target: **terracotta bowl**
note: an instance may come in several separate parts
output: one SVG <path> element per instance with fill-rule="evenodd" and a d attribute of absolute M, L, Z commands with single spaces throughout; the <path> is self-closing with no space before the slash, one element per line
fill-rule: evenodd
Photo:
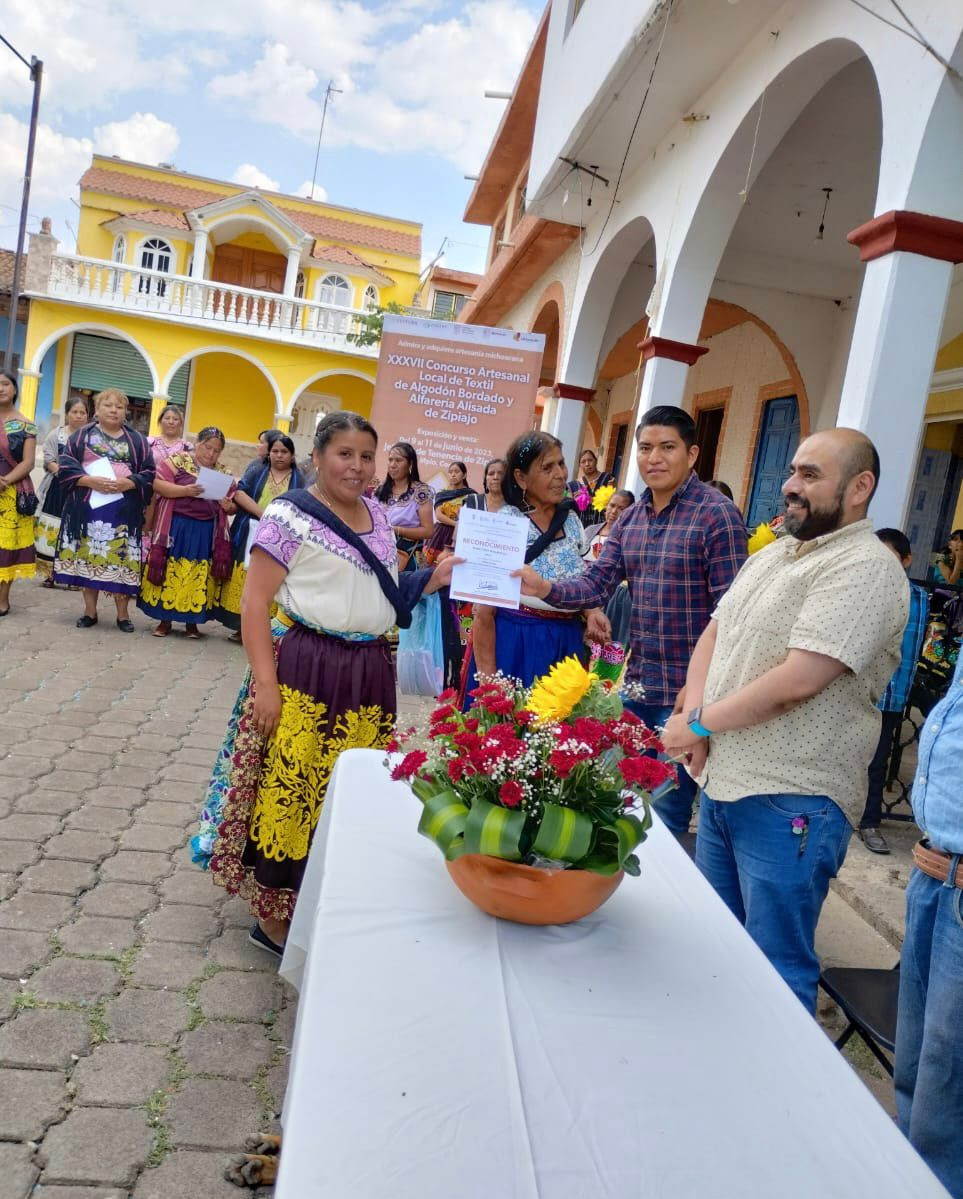
<path fill-rule="evenodd" d="M 609 877 L 582 870 L 545 870 L 480 854 L 466 854 L 445 864 L 458 889 L 480 909 L 495 917 L 529 925 L 567 924 L 579 920 L 597 909 L 609 898 L 622 881 L 623 871 Z"/>

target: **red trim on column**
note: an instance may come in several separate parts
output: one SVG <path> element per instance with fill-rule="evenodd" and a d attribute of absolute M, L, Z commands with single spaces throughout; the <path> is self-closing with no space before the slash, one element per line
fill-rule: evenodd
<path fill-rule="evenodd" d="M 846 240 L 858 247 L 862 262 L 872 261 L 895 251 L 907 252 L 956 264 L 963 262 L 963 222 L 910 211 L 894 210 L 876 217 L 849 233 Z"/>
<path fill-rule="evenodd" d="M 639 348 L 645 361 L 655 358 L 662 358 L 680 362 L 688 366 L 692 365 L 701 357 L 708 352 L 708 348 L 655 336 L 649 336 L 639 343 Z"/>
<path fill-rule="evenodd" d="M 588 404 L 593 401 L 595 394 L 595 389 L 572 385 L 562 382 L 557 382 L 554 386 L 554 390 L 557 397 L 560 398 L 576 400 Z"/>

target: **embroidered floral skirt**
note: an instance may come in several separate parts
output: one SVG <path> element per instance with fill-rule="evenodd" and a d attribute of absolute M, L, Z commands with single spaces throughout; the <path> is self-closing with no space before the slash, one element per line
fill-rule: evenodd
<path fill-rule="evenodd" d="M 161 621 L 179 621 L 196 624 L 207 622 L 215 599 L 217 585 L 212 572 L 212 547 L 216 521 L 206 521 L 174 514 L 171 522 L 170 543 L 163 582 L 156 584 L 149 581 L 145 569 L 137 605 L 145 614 Z"/>
<path fill-rule="evenodd" d="M 382 641 L 353 642 L 323 635 L 296 624 L 282 635 L 275 624 L 277 667 L 282 703 L 279 728 L 267 743 L 252 725 L 254 685 L 249 674 L 245 677 L 208 793 L 200 836 L 194 848 L 203 851 L 203 839 L 223 794 L 219 828 L 210 863 L 214 882 L 247 899 L 255 916 L 286 920 L 292 915 L 331 773 L 340 753 L 351 748 L 384 748 L 391 736 L 396 713 L 395 682 L 388 646 Z"/>
<path fill-rule="evenodd" d="M 33 578 L 35 573 L 34 516 L 21 516 L 16 509 L 16 486 L 7 486 L 0 494 L 0 583 L 22 578 Z"/>
<path fill-rule="evenodd" d="M 123 501 L 119 500 L 96 510 L 89 521 L 86 534 L 76 541 L 61 535 L 54 563 L 54 580 L 58 583 L 136 597 L 140 589 L 141 573 L 141 545 L 139 533 L 129 531 L 124 519 Z"/>
<path fill-rule="evenodd" d="M 247 569 L 242 562 L 233 562 L 230 576 L 218 585 L 210 617 L 235 631 L 240 630 L 240 601 L 247 575 Z"/>

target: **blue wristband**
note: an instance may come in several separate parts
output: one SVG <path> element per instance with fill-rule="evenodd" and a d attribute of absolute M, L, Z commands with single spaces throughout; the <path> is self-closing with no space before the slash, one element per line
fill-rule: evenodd
<path fill-rule="evenodd" d="M 691 729 L 699 736 L 707 739 L 712 736 L 712 732 L 703 725 L 698 720 L 694 720 L 688 722 Z"/>

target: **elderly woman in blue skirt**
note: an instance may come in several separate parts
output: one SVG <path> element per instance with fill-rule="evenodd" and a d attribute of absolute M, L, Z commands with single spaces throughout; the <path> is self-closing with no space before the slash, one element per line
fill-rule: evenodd
<path fill-rule="evenodd" d="M 159 622 L 152 635 L 166 638 L 175 622 L 184 622 L 187 637 L 200 638 L 198 626 L 208 620 L 218 584 L 230 575 L 231 550 L 227 519 L 235 507 L 231 496 L 237 486 L 232 482 L 225 499 L 205 499 L 197 480 L 200 468 L 216 470 L 225 442 L 223 431 L 213 426 L 202 429 L 193 450 L 170 453 L 159 461 L 153 486 L 157 499 L 151 546 L 138 600 L 139 609 Z"/>
<path fill-rule="evenodd" d="M 521 606 L 517 611 L 476 606 L 471 649 L 463 676 L 466 705 L 479 676 L 499 672 L 529 686 L 561 659 L 582 653 L 585 639 L 608 641 L 609 625 L 599 608 L 581 614 L 558 611 L 543 601 L 523 596 Z M 507 502 L 500 510 L 503 515 L 525 516 L 528 522 L 528 551 L 525 558 L 541 577 L 557 581 L 578 577 L 586 567 L 581 554 L 583 527 L 571 501 L 565 501 L 566 471 L 561 442 L 545 432 L 529 432 L 515 440 L 507 452 L 503 491 Z"/>

